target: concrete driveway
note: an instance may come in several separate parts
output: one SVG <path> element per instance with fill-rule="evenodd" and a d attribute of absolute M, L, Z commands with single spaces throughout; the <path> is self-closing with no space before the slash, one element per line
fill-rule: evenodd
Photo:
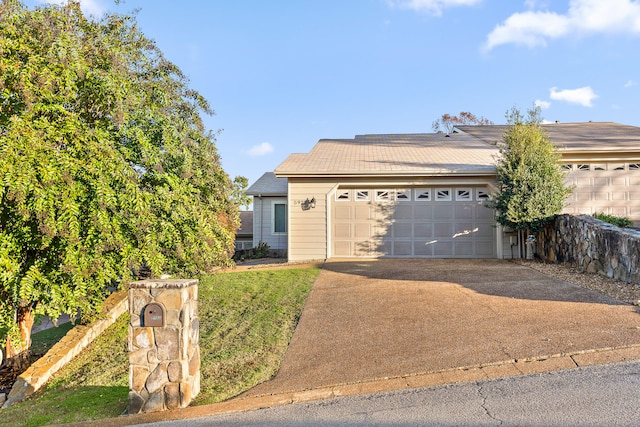
<path fill-rule="evenodd" d="M 623 348 L 640 344 L 640 311 L 635 307 L 511 262 L 499 260 L 380 259 L 332 261 L 326 263 L 313 288 L 280 370 L 275 378 L 249 391 L 245 397 L 305 390 L 467 367 L 574 354 L 602 349 Z"/>

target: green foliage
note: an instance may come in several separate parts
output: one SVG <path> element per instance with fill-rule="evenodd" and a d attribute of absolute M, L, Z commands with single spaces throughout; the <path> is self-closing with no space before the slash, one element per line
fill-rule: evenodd
<path fill-rule="evenodd" d="M 239 214 L 234 200 L 243 194 L 242 181 L 233 184 L 220 165 L 213 134 L 204 129 L 200 115 L 213 113 L 205 99 L 187 86 L 188 81 L 177 67 L 165 59 L 156 46 L 139 31 L 132 16 L 108 15 L 99 20 L 86 20 L 76 1 L 62 6 L 51 5 L 30 10 L 16 0 L 3 0 L 0 8 L 0 327 L 15 332 L 16 307 L 30 307 L 55 319 L 60 313 L 91 315 L 102 302 L 107 287 L 130 278 L 142 267 L 150 268 L 153 274 L 193 275 L 230 261 Z"/>
<path fill-rule="evenodd" d="M 634 222 L 630 219 L 626 217 L 615 216 L 602 213 L 597 213 L 592 216 L 597 219 L 611 224 L 623 228 L 630 228 L 635 226 Z"/>
<path fill-rule="evenodd" d="M 201 277 L 199 288 L 200 349 L 201 357 L 201 392 L 193 404 L 199 405 L 222 401 L 245 391 L 263 381 L 270 379 L 278 370 L 311 288 L 320 270 L 316 268 L 289 269 L 223 273 Z M 74 422 L 87 423 L 91 420 L 119 416 L 126 410 L 128 399 L 128 370 L 127 331 L 129 316 L 126 312 L 82 352 L 55 375 L 45 388 L 28 400 L 2 410 L 2 425 L 21 426 L 38 426 Z"/>
<path fill-rule="evenodd" d="M 507 115 L 508 126 L 503 139 L 504 143 L 500 148 L 500 155 L 496 165 L 497 171 L 498 191 L 489 205 L 497 211 L 496 219 L 500 224 L 515 230 L 527 230 L 534 232 L 555 215 L 560 213 L 571 190 L 565 183 L 565 175 L 560 162 L 560 155 L 542 128 L 539 108 L 529 109 L 526 121 L 515 106 Z"/>

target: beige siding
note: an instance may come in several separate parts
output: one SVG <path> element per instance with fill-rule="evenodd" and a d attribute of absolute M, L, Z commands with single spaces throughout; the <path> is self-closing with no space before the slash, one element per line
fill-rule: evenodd
<path fill-rule="evenodd" d="M 327 213 L 326 196 L 336 184 L 336 181 L 325 180 L 318 182 L 320 180 L 310 180 L 302 178 L 290 178 L 288 187 L 289 197 L 289 241 L 288 256 L 290 261 L 327 259 Z M 305 200 L 314 198 L 316 201 L 315 208 L 303 209 Z"/>

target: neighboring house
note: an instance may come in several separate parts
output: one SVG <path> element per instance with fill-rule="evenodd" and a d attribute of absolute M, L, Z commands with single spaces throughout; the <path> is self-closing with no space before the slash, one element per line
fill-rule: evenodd
<path fill-rule="evenodd" d="M 253 211 L 241 211 L 239 215 L 240 219 L 240 228 L 236 231 L 235 247 L 236 251 L 241 250 L 245 250 L 250 249 L 254 247 L 253 242 Z"/>
<path fill-rule="evenodd" d="M 255 216 L 261 215 L 260 227 L 254 226 L 254 241 L 276 236 L 286 236 L 286 243 L 278 247 L 287 249 L 289 261 L 349 257 L 510 258 L 513 235 L 506 233 L 494 220 L 494 212 L 484 206 L 491 193 L 496 192 L 495 163 L 499 151 L 496 145 L 500 141 L 507 126 L 460 126 L 452 135 L 428 134 L 360 135 L 352 139 L 322 139 L 307 154 L 291 154 L 273 173 L 266 174 L 248 190 L 248 194 L 253 195 Z M 592 213 L 601 211 L 640 220 L 640 128 L 612 123 L 545 124 L 549 137 L 560 149 L 569 180 L 576 187 L 566 209 L 567 213 Z M 286 218 L 286 226 L 279 222 Z M 257 235 L 258 228 L 263 238 Z"/>
<path fill-rule="evenodd" d="M 260 242 L 268 244 L 270 249 L 275 251 L 280 254 L 285 254 L 288 247 L 288 209 L 287 194 L 288 190 L 286 178 L 277 178 L 273 172 L 267 172 L 262 176 L 252 185 L 247 189 L 246 194 L 253 197 L 254 220 L 253 221 L 253 246 L 257 247 Z"/>

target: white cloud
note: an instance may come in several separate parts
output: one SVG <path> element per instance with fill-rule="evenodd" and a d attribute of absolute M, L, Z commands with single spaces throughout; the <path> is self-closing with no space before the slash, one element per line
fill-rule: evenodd
<path fill-rule="evenodd" d="M 405 9 L 409 9 L 421 12 L 426 12 L 436 16 L 440 16 L 445 8 L 461 6 L 472 6 L 481 2 L 483 0 L 388 0 L 388 4 L 393 7 L 397 7 Z"/>
<path fill-rule="evenodd" d="M 624 87 L 627 88 L 635 86 L 638 84 L 636 81 L 630 80 L 625 83 Z"/>
<path fill-rule="evenodd" d="M 536 100 L 533 104 L 543 110 L 546 109 L 550 108 L 552 102 L 540 100 Z"/>
<path fill-rule="evenodd" d="M 249 152 L 248 152 L 250 156 L 254 157 L 263 156 L 268 154 L 274 151 L 274 147 L 269 143 L 268 142 L 264 142 L 262 143 L 254 146 L 250 148 Z"/>
<path fill-rule="evenodd" d="M 81 8 L 85 15 L 92 15 L 98 17 L 102 16 L 105 12 L 105 8 L 96 0 L 80 0 Z M 69 0 L 40 0 L 40 3 L 61 5 L 66 4 Z"/>
<path fill-rule="evenodd" d="M 571 35 L 584 35 L 606 33 L 640 34 L 640 0 L 571 0 L 566 15 L 548 11 L 528 11 L 514 14 L 507 18 L 505 22 L 497 26 L 487 37 L 484 49 L 489 50 L 497 46 L 509 43 L 531 47 L 540 46 L 545 46 L 548 40 Z M 534 6 L 535 2 L 527 2 L 527 6 Z"/>
<path fill-rule="evenodd" d="M 570 103 L 578 104 L 587 107 L 592 107 L 592 101 L 598 97 L 589 85 L 581 88 L 573 89 L 558 90 L 555 86 L 550 89 L 550 97 L 552 100 L 563 101 Z"/>

